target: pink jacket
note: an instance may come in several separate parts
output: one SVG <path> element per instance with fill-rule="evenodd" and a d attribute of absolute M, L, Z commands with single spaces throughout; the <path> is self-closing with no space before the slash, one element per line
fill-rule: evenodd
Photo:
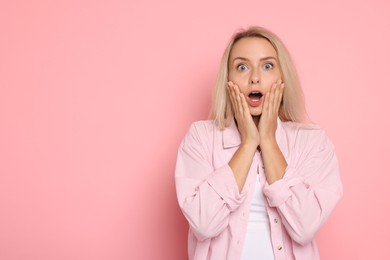
<path fill-rule="evenodd" d="M 184 215 L 189 223 L 188 250 L 189 260 L 239 260 L 243 246 L 255 180 L 258 168 L 265 184 L 263 190 L 267 203 L 274 255 L 276 260 L 313 260 L 320 259 L 314 237 L 342 196 L 342 187 L 334 147 L 322 129 L 314 125 L 306 125 L 278 120 L 278 127 L 276 133 L 277 142 L 288 164 L 284 177 L 269 186 L 265 180 L 260 152 L 256 153 L 244 186 L 240 194 L 231 169 L 228 163 L 240 144 L 240 135 L 234 123 L 224 130 L 219 130 L 213 121 L 200 121 L 193 124 L 179 147 L 175 176 L 178 201 Z"/>

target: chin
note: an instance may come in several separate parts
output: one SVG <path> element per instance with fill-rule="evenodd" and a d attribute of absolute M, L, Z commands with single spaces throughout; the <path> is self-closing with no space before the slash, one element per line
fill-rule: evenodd
<path fill-rule="evenodd" d="M 252 116 L 260 116 L 262 112 L 261 108 L 260 110 L 258 109 L 254 110 L 251 110 L 250 113 Z"/>

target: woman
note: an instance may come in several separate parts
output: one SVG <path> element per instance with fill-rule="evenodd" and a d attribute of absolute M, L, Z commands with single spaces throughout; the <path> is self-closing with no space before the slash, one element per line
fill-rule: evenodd
<path fill-rule="evenodd" d="M 303 97 L 294 66 L 286 48 L 276 35 L 262 27 L 251 27 L 235 34 L 228 45 L 223 56 L 217 83 L 211 116 L 212 120 L 195 122 L 191 127 L 180 145 L 175 173 L 178 202 L 189 224 L 188 251 L 190 260 L 257 259 L 282 259 L 315 260 L 320 258 L 315 241 L 315 234 L 327 219 L 342 195 L 342 186 L 339 175 L 338 163 L 333 145 L 321 128 L 307 122 Z"/>

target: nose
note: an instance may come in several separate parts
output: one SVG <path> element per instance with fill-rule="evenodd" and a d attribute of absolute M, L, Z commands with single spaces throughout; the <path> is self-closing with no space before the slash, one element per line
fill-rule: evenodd
<path fill-rule="evenodd" d="M 251 78 L 251 82 L 249 83 L 254 84 L 259 84 L 260 82 L 258 78 Z"/>
<path fill-rule="evenodd" d="M 257 71 L 253 71 L 250 78 L 250 84 L 259 84 L 260 82 L 260 78 Z"/>

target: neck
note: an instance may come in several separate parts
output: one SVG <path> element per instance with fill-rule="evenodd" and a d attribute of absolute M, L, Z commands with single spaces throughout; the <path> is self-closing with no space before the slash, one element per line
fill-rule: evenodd
<path fill-rule="evenodd" d="M 257 127 L 259 125 L 260 115 L 258 116 L 252 116 L 254 122 Z"/>

